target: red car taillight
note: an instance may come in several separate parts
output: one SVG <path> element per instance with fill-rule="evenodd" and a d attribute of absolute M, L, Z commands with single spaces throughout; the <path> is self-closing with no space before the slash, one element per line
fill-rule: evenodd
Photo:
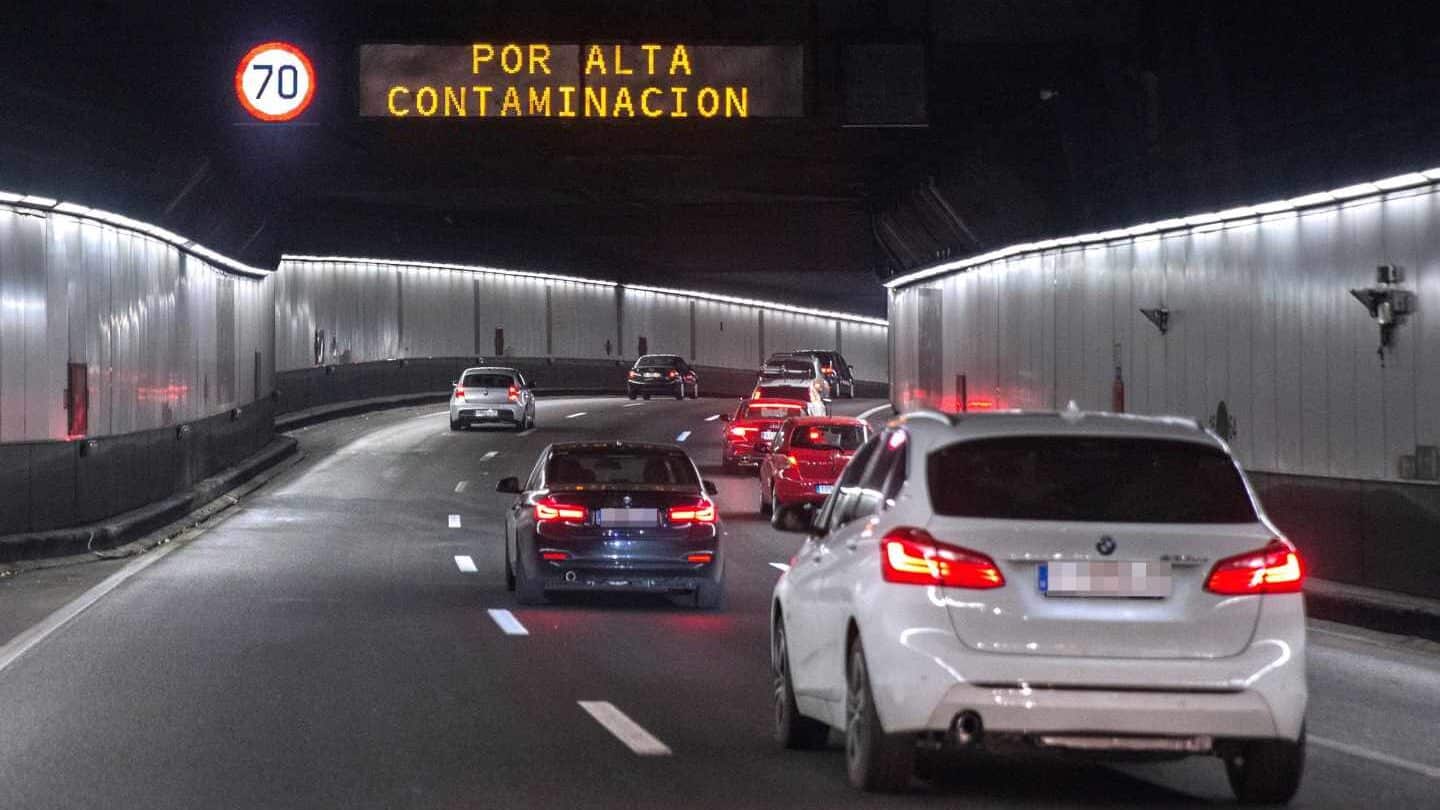
<path fill-rule="evenodd" d="M 512 384 L 508 390 L 508 400 L 511 402 L 519 402 L 519 391 L 518 387 Z"/>
<path fill-rule="evenodd" d="M 673 524 L 678 523 L 714 523 L 716 519 L 716 512 L 714 504 L 708 500 L 703 499 L 692 503 L 671 507 L 668 511 L 669 522 Z"/>
<path fill-rule="evenodd" d="M 540 551 L 541 558 L 545 561 L 556 562 L 567 560 L 571 558 L 570 552 L 552 550 Z"/>
<path fill-rule="evenodd" d="M 749 433 L 755 432 L 757 428 L 738 426 L 733 426 L 728 431 L 731 436 L 743 439 Z"/>
<path fill-rule="evenodd" d="M 563 503 L 558 501 L 552 496 L 547 496 L 534 501 L 534 514 L 536 521 L 561 520 L 568 522 L 584 522 L 588 516 L 588 509 L 582 505 Z"/>
<path fill-rule="evenodd" d="M 990 557 L 978 552 L 938 542 L 923 529 L 901 527 L 891 531 L 881 540 L 882 579 L 891 583 L 926 585 L 973 589 L 988 589 L 1002 587 L 1005 583 L 1003 575 Z"/>
<path fill-rule="evenodd" d="M 667 378 L 672 379 L 679 377 L 678 371 L 672 369 L 667 372 Z"/>
<path fill-rule="evenodd" d="M 637 378 L 641 375 L 638 372 L 632 369 L 632 370 L 628 371 L 627 377 L 632 379 Z"/>
<path fill-rule="evenodd" d="M 458 399 L 462 399 L 465 394 L 463 387 L 456 386 L 454 394 L 454 398 Z"/>
<path fill-rule="evenodd" d="M 1223 595 L 1238 595 L 1295 593 L 1301 591 L 1305 574 L 1304 564 L 1297 550 L 1286 541 L 1276 539 L 1262 549 L 1223 559 L 1216 563 L 1207 579 L 1206 588 L 1210 592 Z"/>
<path fill-rule="evenodd" d="M 689 553 L 685 560 L 690 563 L 707 564 L 713 561 L 714 556 L 713 552 L 708 551 Z"/>

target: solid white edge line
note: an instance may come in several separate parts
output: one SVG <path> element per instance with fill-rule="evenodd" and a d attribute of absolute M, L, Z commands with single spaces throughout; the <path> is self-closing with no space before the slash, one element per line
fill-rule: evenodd
<path fill-rule="evenodd" d="M 867 410 L 859 414 L 857 418 L 863 419 L 867 419 L 874 414 L 882 410 L 893 407 L 890 403 L 886 403 Z"/>
<path fill-rule="evenodd" d="M 448 528 L 461 528 L 461 516 L 457 514 L 450 514 L 448 517 Z"/>
<path fill-rule="evenodd" d="M 583 411 L 568 415 L 564 418 L 569 419 L 577 418 L 582 416 L 587 415 L 588 412 L 583 412 Z"/>
<path fill-rule="evenodd" d="M 668 756 L 672 754 L 671 749 L 608 701 L 583 701 L 576 701 L 580 707 L 635 753 L 642 756 Z"/>
<path fill-rule="evenodd" d="M 715 414 L 708 417 L 703 420 L 707 422 L 712 422 L 718 420 L 721 415 L 719 414 Z"/>
<path fill-rule="evenodd" d="M 507 609 L 489 609 L 487 612 L 490 617 L 501 629 L 505 634 L 515 636 L 524 636 L 529 635 L 528 629 Z"/>
<path fill-rule="evenodd" d="M 454 560 L 459 570 L 465 573 L 476 573 L 478 569 L 472 557 L 468 555 L 455 555 Z"/>
<path fill-rule="evenodd" d="M 1440 780 L 1440 767 L 1432 766 L 1407 760 L 1377 751 L 1315 735 L 1310 733 L 1307 737 L 1307 742 L 1350 755 L 1404 770 L 1436 780 Z"/>
<path fill-rule="evenodd" d="M 692 433 L 693 432 L 689 430 L 685 430 L 678 434 L 676 438 L 676 442 L 685 442 Z"/>
<path fill-rule="evenodd" d="M 535 432 L 536 428 L 530 428 L 517 434 L 516 435 L 521 437 L 530 435 L 531 433 Z"/>
<path fill-rule="evenodd" d="M 771 562 L 768 565 L 782 572 L 788 572 L 791 566 L 785 563 Z"/>
<path fill-rule="evenodd" d="M 431 418 L 442 415 L 448 415 L 449 411 L 447 408 L 447 411 L 434 412 L 420 415 L 413 417 L 415 419 L 422 419 Z"/>
<path fill-rule="evenodd" d="M 631 403 L 621 406 L 624 408 L 636 407 L 644 405 L 648 403 L 642 402 L 634 402 L 636 403 Z"/>
<path fill-rule="evenodd" d="M 485 461 L 495 457 L 499 454 L 499 451 L 491 450 L 482 455 L 480 461 Z"/>
<path fill-rule="evenodd" d="M 172 542 L 139 557 L 39 622 L 16 636 L 0 648 L 0 673 L 28 651 L 75 618 L 121 584 L 181 546 Z"/>
<path fill-rule="evenodd" d="M 454 491 L 457 493 L 461 493 L 465 491 L 468 487 L 470 481 L 461 481 L 456 484 Z"/>

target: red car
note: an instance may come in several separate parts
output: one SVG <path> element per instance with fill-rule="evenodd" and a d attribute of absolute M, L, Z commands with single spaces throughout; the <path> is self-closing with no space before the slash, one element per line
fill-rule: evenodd
<path fill-rule="evenodd" d="M 768 453 L 770 444 L 784 419 L 805 415 L 807 403 L 795 401 L 763 398 L 742 401 L 734 415 L 723 415 L 722 419 L 725 423 L 725 441 L 722 453 L 724 470 L 728 473 L 736 473 L 741 465 L 759 465 Z"/>
<path fill-rule="evenodd" d="M 837 479 L 853 455 L 869 437 L 870 429 L 862 419 L 848 417 L 796 417 L 783 423 L 770 451 L 760 464 L 760 513 L 771 517 L 772 523 L 779 524 L 785 512 L 807 503 L 820 504 L 831 492 Z"/>

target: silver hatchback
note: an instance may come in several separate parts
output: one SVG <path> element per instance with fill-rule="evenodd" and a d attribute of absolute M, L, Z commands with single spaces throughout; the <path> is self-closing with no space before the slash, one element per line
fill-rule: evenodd
<path fill-rule="evenodd" d="M 449 404 L 450 429 L 458 431 L 474 424 L 505 424 L 519 431 L 535 426 L 535 405 L 533 392 L 528 382 L 518 369 L 499 367 L 476 367 L 465 370 L 455 385 Z"/>

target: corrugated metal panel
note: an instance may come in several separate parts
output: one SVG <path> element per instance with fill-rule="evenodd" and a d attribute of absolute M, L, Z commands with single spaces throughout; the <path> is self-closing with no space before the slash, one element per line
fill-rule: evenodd
<path fill-rule="evenodd" d="M 1008 404 L 1055 407 L 1074 397 L 1083 407 L 1110 407 L 1114 344 L 1120 343 L 1129 412 L 1195 416 L 1226 430 L 1241 460 L 1253 469 L 1299 474 L 1373 478 L 1396 478 L 1401 457 L 1440 440 L 1440 382 L 1432 372 L 1440 358 L 1440 319 L 1426 314 L 1440 303 L 1440 193 L 1429 186 L 1297 213 L 1277 213 L 1077 248 L 1047 248 L 987 262 L 892 291 L 890 308 L 896 359 L 892 382 L 898 404 L 913 408 L 911 393 L 924 383 L 926 328 L 920 304 L 931 288 L 943 289 L 945 386 L 953 392 L 953 374 L 967 373 L 972 399 L 992 370 Z M 1376 264 L 1397 263 L 1406 273 L 1405 288 L 1417 294 L 1417 313 L 1399 328 L 1383 367 L 1377 354 L 1378 328 L 1347 291 L 1373 284 Z M 1169 333 L 1163 336 L 1138 311 L 1165 305 L 1170 311 Z"/>
<path fill-rule="evenodd" d="M 128 229 L 62 213 L 23 213 L 0 207 L 0 442 L 64 439 L 69 428 L 65 404 L 69 363 L 84 364 L 89 395 L 87 436 L 104 436 L 157 428 L 206 416 L 269 394 L 274 364 L 264 356 L 273 350 L 274 295 L 268 279 L 230 275 L 172 245 Z M 206 393 L 238 362 L 234 393 L 227 399 Z M 255 351 L 262 352 L 261 380 L 257 390 L 253 372 Z M 221 335 L 231 342 L 227 358 L 217 354 Z M 231 304 L 216 292 L 221 289 L 232 290 Z"/>

